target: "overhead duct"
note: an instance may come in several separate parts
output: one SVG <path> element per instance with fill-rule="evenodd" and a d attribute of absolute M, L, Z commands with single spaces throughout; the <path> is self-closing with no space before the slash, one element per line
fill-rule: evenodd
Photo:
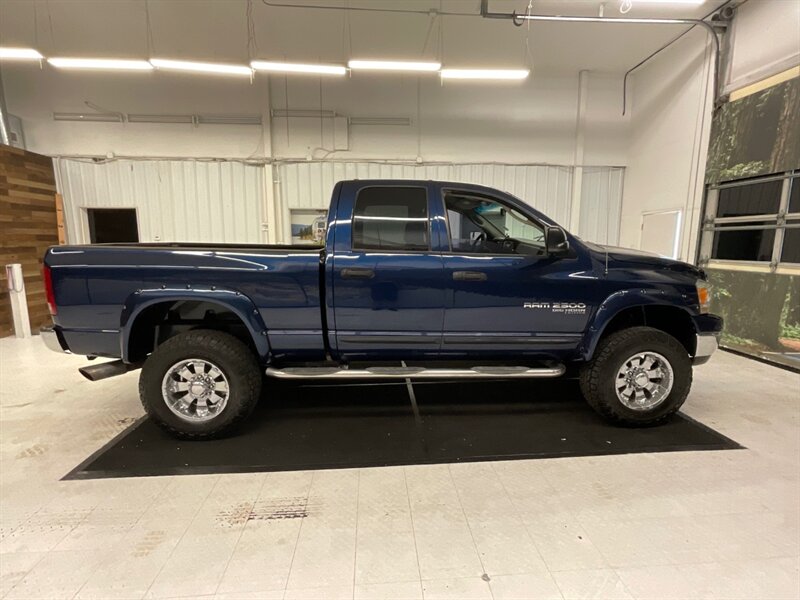
<path fill-rule="evenodd" d="M 261 115 L 226 115 L 222 114 L 218 115 L 201 115 L 196 115 L 196 120 L 198 124 L 234 125 L 256 125 L 260 126 L 262 123 L 262 119 Z"/>
<path fill-rule="evenodd" d="M 193 115 L 177 115 L 155 114 L 127 114 L 127 121 L 130 123 L 143 123 L 166 124 L 193 124 L 195 120 Z"/>
<path fill-rule="evenodd" d="M 167 124 L 220 125 L 262 125 L 261 115 L 179 115 L 155 114 L 129 114 L 110 112 L 86 113 L 72 113 L 58 112 L 53 114 L 53 119 L 57 121 L 90 122 L 99 122 Z"/>
<path fill-rule="evenodd" d="M 408 117 L 387 117 L 378 116 L 374 117 L 349 117 L 349 124 L 355 126 L 410 126 L 412 120 Z"/>
<path fill-rule="evenodd" d="M 122 113 L 76 113 L 56 112 L 52 114 L 55 121 L 95 122 L 123 122 L 124 119 Z"/>
<path fill-rule="evenodd" d="M 300 109 L 271 109 L 271 116 L 274 118 L 333 118 L 338 116 L 336 112 L 332 110 Z"/>

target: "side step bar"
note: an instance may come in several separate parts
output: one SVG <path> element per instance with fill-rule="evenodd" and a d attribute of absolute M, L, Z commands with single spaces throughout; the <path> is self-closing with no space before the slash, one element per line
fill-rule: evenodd
<path fill-rule="evenodd" d="M 466 369 L 444 368 L 400 367 L 372 367 L 364 369 L 351 369 L 331 367 L 303 367 L 279 369 L 268 367 L 266 371 L 266 376 L 282 379 L 368 379 L 406 378 L 417 379 L 456 378 L 547 378 L 558 377 L 564 374 L 566 369 L 563 364 L 554 364 L 543 367 L 536 368 L 509 366 L 478 366 Z"/>

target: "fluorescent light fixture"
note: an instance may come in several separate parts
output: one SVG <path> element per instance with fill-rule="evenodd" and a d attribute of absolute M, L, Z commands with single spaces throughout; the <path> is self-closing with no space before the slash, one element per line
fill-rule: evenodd
<path fill-rule="evenodd" d="M 347 71 L 345 67 L 340 65 L 310 64 L 279 62 L 263 61 L 251 61 L 250 66 L 257 71 L 263 71 L 285 73 L 309 74 L 332 75 L 345 75 Z"/>
<path fill-rule="evenodd" d="M 75 69 L 116 70 L 126 70 L 137 71 L 152 70 L 152 66 L 147 61 L 141 60 L 111 59 L 79 58 L 66 58 L 59 57 L 55 58 L 48 58 L 47 62 L 51 65 L 58 68 Z"/>
<path fill-rule="evenodd" d="M 162 59 L 151 59 L 149 64 L 158 69 L 208 73 L 237 75 L 252 76 L 252 70 L 249 66 L 232 64 L 197 62 Z"/>
<path fill-rule="evenodd" d="M 441 69 L 440 74 L 443 79 L 458 79 L 481 80 L 521 80 L 527 78 L 530 72 L 528 69 Z"/>
<path fill-rule="evenodd" d="M 699 5 L 704 4 L 707 0 L 635 0 L 635 4 L 678 4 L 695 5 Z"/>
<path fill-rule="evenodd" d="M 0 47 L 0 60 L 40 60 L 44 58 L 38 51 L 31 48 L 7 47 Z"/>
<path fill-rule="evenodd" d="M 437 72 L 441 67 L 441 63 L 437 62 L 401 61 L 369 60 L 351 60 L 347 63 L 350 69 L 357 70 L 403 71 L 424 72 Z"/>

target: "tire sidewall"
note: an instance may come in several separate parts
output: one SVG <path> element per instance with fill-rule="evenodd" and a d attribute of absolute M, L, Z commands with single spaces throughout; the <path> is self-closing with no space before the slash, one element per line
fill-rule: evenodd
<path fill-rule="evenodd" d="M 254 369 L 258 375 L 257 380 L 260 385 L 260 376 L 254 356 L 243 357 L 240 352 L 226 352 L 232 344 L 247 348 L 240 341 L 225 333 L 208 331 L 196 331 L 179 335 L 164 342 L 146 359 L 140 378 L 140 393 L 143 404 L 149 416 L 173 433 L 189 437 L 205 437 L 215 435 L 228 429 L 236 422 L 251 412 L 258 395 L 258 390 L 254 390 L 251 382 Z M 178 362 L 193 358 L 205 360 L 217 365 L 228 381 L 229 392 L 226 405 L 220 414 L 208 421 L 198 422 L 186 420 L 173 413 L 163 397 L 162 384 L 167 371 Z"/>

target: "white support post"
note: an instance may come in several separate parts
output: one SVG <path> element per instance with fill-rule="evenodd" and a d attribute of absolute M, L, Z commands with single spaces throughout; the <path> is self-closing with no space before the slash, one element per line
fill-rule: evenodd
<path fill-rule="evenodd" d="M 576 118 L 576 128 L 575 147 L 573 163 L 573 178 L 569 230 L 574 234 L 579 235 L 584 155 L 585 135 L 585 124 L 587 103 L 589 70 L 580 70 L 579 75 L 578 104 Z"/>
<path fill-rule="evenodd" d="M 6 265 L 6 271 L 12 315 L 15 334 L 16 338 L 27 338 L 31 337 L 31 330 L 24 281 L 21 264 L 15 263 Z"/>
<path fill-rule="evenodd" d="M 264 204 L 262 208 L 262 231 L 267 244 L 278 244 L 278 225 L 275 212 L 275 198 L 274 167 L 272 163 L 273 151 L 273 126 L 271 113 L 272 101 L 272 90 L 271 79 L 267 75 L 266 98 L 266 106 L 262 116 L 262 136 L 264 155 L 266 162 L 263 167 L 264 171 Z"/>

